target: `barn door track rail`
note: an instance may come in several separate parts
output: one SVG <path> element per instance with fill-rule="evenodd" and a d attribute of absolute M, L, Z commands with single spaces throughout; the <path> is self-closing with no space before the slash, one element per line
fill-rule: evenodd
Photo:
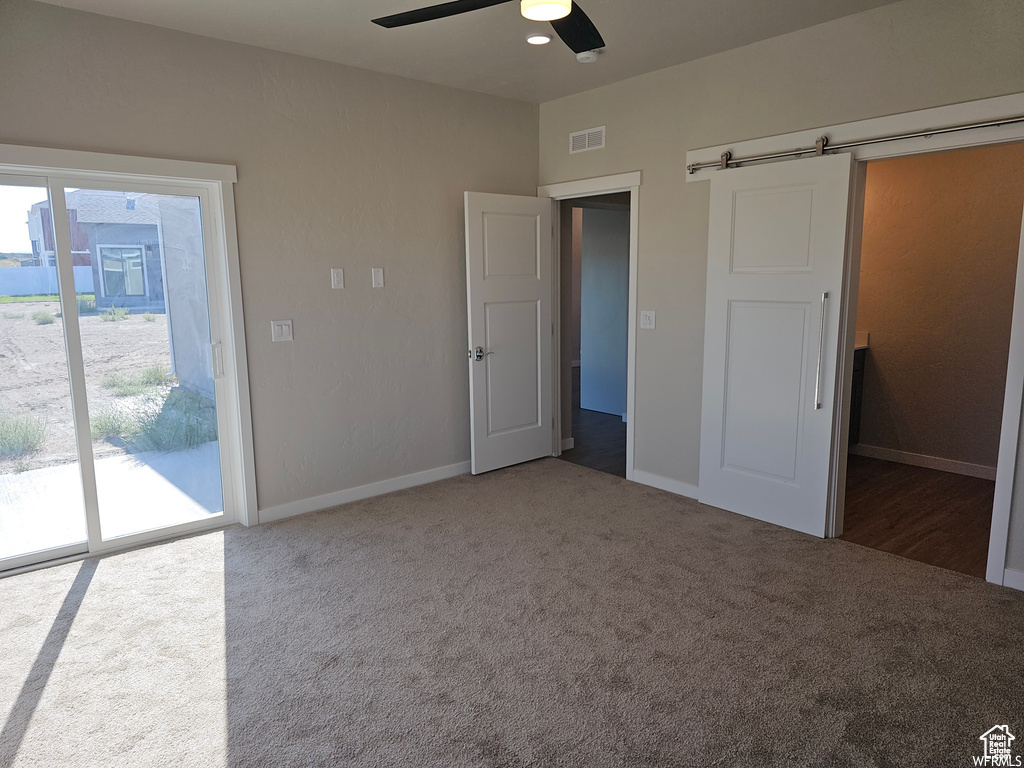
<path fill-rule="evenodd" d="M 1024 114 L 1015 117 L 1003 118 L 996 120 L 963 124 L 917 132 L 894 134 L 834 144 L 830 144 L 828 136 L 822 135 L 816 141 L 814 146 L 791 150 L 758 154 L 744 157 L 733 157 L 731 152 L 727 151 L 722 153 L 719 160 L 694 163 L 687 166 L 687 172 L 691 175 L 703 170 L 711 168 L 723 170 L 753 163 L 812 155 L 820 156 L 828 152 L 836 152 L 852 148 L 908 139 L 923 138 L 963 131 L 998 127 L 1015 124 L 1024 123 Z"/>

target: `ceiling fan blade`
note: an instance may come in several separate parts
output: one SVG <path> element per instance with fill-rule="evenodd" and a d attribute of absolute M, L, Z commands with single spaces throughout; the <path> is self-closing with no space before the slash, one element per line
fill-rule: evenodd
<path fill-rule="evenodd" d="M 551 22 L 553 29 L 567 46 L 577 54 L 587 51 L 599 49 L 605 47 L 605 42 L 594 24 L 575 1 L 572 4 L 572 10 L 568 16 Z"/>
<path fill-rule="evenodd" d="M 386 28 L 394 28 L 452 16 L 497 5 L 513 1 L 511 0 L 453 0 L 453 1 L 415 10 L 392 15 L 372 20 L 373 23 Z"/>

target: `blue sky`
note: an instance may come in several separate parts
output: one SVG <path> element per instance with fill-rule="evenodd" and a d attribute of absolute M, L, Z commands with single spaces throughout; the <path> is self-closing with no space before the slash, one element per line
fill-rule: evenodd
<path fill-rule="evenodd" d="M 41 188 L 5 186 L 0 185 L 0 252 L 32 253 L 27 224 L 28 214 L 31 205 L 46 199 L 46 190 Z"/>

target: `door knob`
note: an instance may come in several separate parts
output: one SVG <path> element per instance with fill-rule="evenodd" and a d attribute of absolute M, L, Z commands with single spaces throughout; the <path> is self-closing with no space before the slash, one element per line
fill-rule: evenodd
<path fill-rule="evenodd" d="M 485 352 L 482 347 L 479 346 L 474 349 L 469 351 L 469 356 L 475 361 L 479 361 L 483 360 L 486 356 L 495 354 L 491 351 Z"/>

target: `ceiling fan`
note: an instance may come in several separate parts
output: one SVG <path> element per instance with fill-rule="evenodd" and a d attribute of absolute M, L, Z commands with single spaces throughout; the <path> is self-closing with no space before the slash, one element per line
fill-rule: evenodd
<path fill-rule="evenodd" d="M 556 33 L 569 48 L 578 54 L 603 48 L 606 44 L 594 24 L 574 0 L 520 0 L 522 15 L 528 19 L 538 21 L 549 21 Z M 395 28 L 452 16 L 509 2 L 514 0 L 453 0 L 440 4 L 371 20 L 376 24 L 386 28 Z"/>

